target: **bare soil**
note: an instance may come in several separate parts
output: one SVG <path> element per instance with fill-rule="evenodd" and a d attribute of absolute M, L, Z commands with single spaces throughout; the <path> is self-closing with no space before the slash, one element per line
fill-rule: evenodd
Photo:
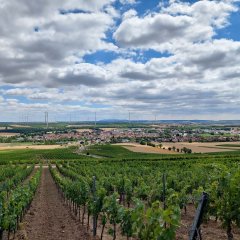
<path fill-rule="evenodd" d="M 212 219 L 207 222 L 208 223 L 203 223 L 201 226 L 201 231 L 202 239 L 205 240 L 227 240 L 227 236 L 226 232 L 223 228 L 220 221 L 216 221 Z M 187 211 L 186 215 L 183 210 L 181 216 L 181 224 L 177 232 L 176 236 L 176 240 L 188 240 L 189 238 L 189 231 L 191 230 L 191 226 L 194 220 L 196 210 L 193 204 L 189 204 L 187 207 Z M 237 227 L 233 226 L 233 231 L 234 239 L 239 240 L 240 238 L 240 231 Z"/>
<path fill-rule="evenodd" d="M 165 148 L 176 146 L 174 147 L 181 149 L 184 147 L 190 148 L 195 153 L 205 153 L 216 152 L 220 152 L 233 151 L 240 150 L 240 147 L 223 147 L 218 145 L 227 144 L 239 144 L 239 142 L 203 142 L 205 143 L 195 142 L 190 143 L 188 142 L 181 142 L 173 143 L 165 142 L 163 143 L 162 143 Z"/>
<path fill-rule="evenodd" d="M 59 194 L 56 186 L 49 171 L 47 168 L 43 168 L 43 172 L 40 185 L 37 191 L 29 211 L 27 213 L 24 218 L 22 230 L 18 232 L 17 237 L 18 240 L 22 239 L 35 240 L 85 240 L 83 239 L 89 240 L 93 239 L 81 224 L 73 218 L 68 208 L 64 204 Z"/>
<path fill-rule="evenodd" d="M 229 144 L 234 144 L 238 146 L 239 142 L 209 142 L 204 143 L 196 142 L 191 143 L 187 142 L 176 142 L 178 143 L 163 142 L 163 147 L 161 148 L 153 147 L 145 145 L 141 145 L 137 143 L 119 143 L 115 145 L 120 145 L 129 150 L 135 152 L 149 153 L 170 154 L 181 154 L 175 151 L 169 151 L 168 149 L 169 147 L 173 148 L 173 146 L 176 148 L 182 149 L 184 147 L 190 148 L 191 149 L 193 153 L 204 153 L 219 152 L 223 152 L 240 150 L 240 147 L 233 146 L 235 147 L 228 146 L 222 147 L 224 146 L 218 146 L 220 145 L 228 143 Z"/>
<path fill-rule="evenodd" d="M 76 131 L 80 133 L 85 132 L 92 132 L 94 130 L 90 129 L 86 129 L 88 128 L 84 129 L 76 129 Z"/>
<path fill-rule="evenodd" d="M 164 154 L 180 154 L 180 153 L 172 151 L 167 150 L 169 149 L 164 149 L 156 147 L 149 146 L 145 145 L 143 145 L 136 143 L 120 143 L 122 144 L 117 144 L 115 145 L 120 145 L 125 148 L 133 152 L 147 153 Z"/>
<path fill-rule="evenodd" d="M 13 124 L 15 125 L 10 125 L 11 127 L 20 128 L 31 128 L 31 126 L 27 125 L 23 125 Z"/>
<path fill-rule="evenodd" d="M 18 136 L 21 134 L 17 133 L 4 132 L 0 132 L 0 137 L 7 137 Z M 1 131 L 1 127 L 0 129 Z"/>
<path fill-rule="evenodd" d="M 64 148 L 64 146 L 58 145 L 29 145 L 31 144 L 27 145 L 20 145 L 6 144 L 2 143 L 4 144 L 0 144 L 0 150 L 10 150 L 27 149 L 51 149 Z"/>

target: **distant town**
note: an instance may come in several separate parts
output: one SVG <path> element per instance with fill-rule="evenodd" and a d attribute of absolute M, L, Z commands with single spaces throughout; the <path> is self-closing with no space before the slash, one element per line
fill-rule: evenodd
<path fill-rule="evenodd" d="M 128 126 L 108 127 L 94 126 L 69 125 L 63 128 L 58 127 L 40 128 L 15 125 L 2 126 L 0 129 L 0 142 L 4 143 L 25 142 L 29 142 L 37 144 L 66 144 L 76 142 L 83 145 L 103 144 L 110 143 L 124 143 L 135 142 L 145 145 L 152 145 L 159 144 L 163 142 L 170 142 L 174 143 L 181 142 L 235 142 L 240 140 L 240 126 L 207 126 L 172 124 L 156 124 L 154 125 L 148 125 L 139 127 L 134 125 Z"/>

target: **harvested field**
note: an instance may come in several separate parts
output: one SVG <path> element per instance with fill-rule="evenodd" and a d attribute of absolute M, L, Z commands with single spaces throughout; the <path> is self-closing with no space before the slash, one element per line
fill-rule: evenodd
<path fill-rule="evenodd" d="M 32 127 L 28 125 L 24 125 L 14 124 L 15 125 L 10 125 L 11 127 L 18 128 L 30 128 Z"/>
<path fill-rule="evenodd" d="M 112 131 L 118 129 L 116 128 L 100 128 L 101 130 L 106 131 Z"/>
<path fill-rule="evenodd" d="M 238 144 L 225 144 L 217 145 L 215 146 L 222 147 L 232 147 L 230 148 L 235 147 L 240 148 L 240 143 Z"/>
<path fill-rule="evenodd" d="M 82 127 L 89 127 L 93 125 L 89 124 L 83 124 L 79 125 L 75 124 L 77 125 L 67 125 L 66 127 L 70 128 L 74 128 L 77 127 L 75 128 Z"/>
<path fill-rule="evenodd" d="M 65 146 L 57 145 L 24 145 L 8 144 L 0 144 L 0 151 L 3 150 L 9 150 L 26 149 L 43 149 L 41 150 L 48 149 L 53 149 L 62 148 Z"/>
<path fill-rule="evenodd" d="M 82 129 L 76 129 L 77 132 L 87 132 L 85 131 L 89 132 L 92 132 L 93 130 L 92 129 L 84 128 Z M 116 128 L 100 128 L 101 130 L 106 131 L 112 131 L 118 129 Z"/>
<path fill-rule="evenodd" d="M 81 133 L 84 132 L 92 132 L 92 129 L 76 129 L 76 131 Z"/>
<path fill-rule="evenodd" d="M 179 142 L 175 143 L 166 142 L 162 143 L 165 148 L 176 146 L 174 147 L 181 149 L 184 147 L 192 149 L 193 152 L 196 153 L 203 153 L 220 152 L 233 151 L 240 150 L 240 147 L 234 147 L 228 146 L 230 147 L 225 146 L 225 147 L 218 145 L 223 145 L 227 143 L 225 142 L 217 142 L 203 143 L 195 142 L 191 143 L 187 142 Z M 239 142 L 231 142 L 231 144 L 239 144 Z"/>
<path fill-rule="evenodd" d="M 18 133 L 12 133 L 4 132 L 0 132 L 0 137 L 9 137 L 21 135 Z"/>
<path fill-rule="evenodd" d="M 155 147 L 147 146 L 148 145 L 143 145 L 135 143 L 120 143 L 122 144 L 117 144 L 115 145 L 119 145 L 133 152 L 148 153 L 165 154 L 179 154 L 179 153 L 167 150 L 168 149 L 163 149 Z"/>

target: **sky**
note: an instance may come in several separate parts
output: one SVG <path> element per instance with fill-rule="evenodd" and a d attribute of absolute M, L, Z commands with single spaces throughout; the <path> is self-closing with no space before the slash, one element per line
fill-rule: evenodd
<path fill-rule="evenodd" d="M 129 113 L 132 119 L 138 120 L 169 119 L 208 119 L 212 120 L 233 119 L 240 119 L 240 0 L 202 1 L 157 0 L 37 0 L 0 0 L 0 121 L 44 121 L 44 112 L 48 112 L 50 121 L 94 121 L 95 111 L 98 119 L 128 119 Z"/>

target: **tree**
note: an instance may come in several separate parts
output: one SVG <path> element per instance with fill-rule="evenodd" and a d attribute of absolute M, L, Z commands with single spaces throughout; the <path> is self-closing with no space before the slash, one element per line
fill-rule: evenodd
<path fill-rule="evenodd" d="M 192 150 L 191 149 L 187 149 L 187 153 L 191 154 L 192 152 Z"/>

